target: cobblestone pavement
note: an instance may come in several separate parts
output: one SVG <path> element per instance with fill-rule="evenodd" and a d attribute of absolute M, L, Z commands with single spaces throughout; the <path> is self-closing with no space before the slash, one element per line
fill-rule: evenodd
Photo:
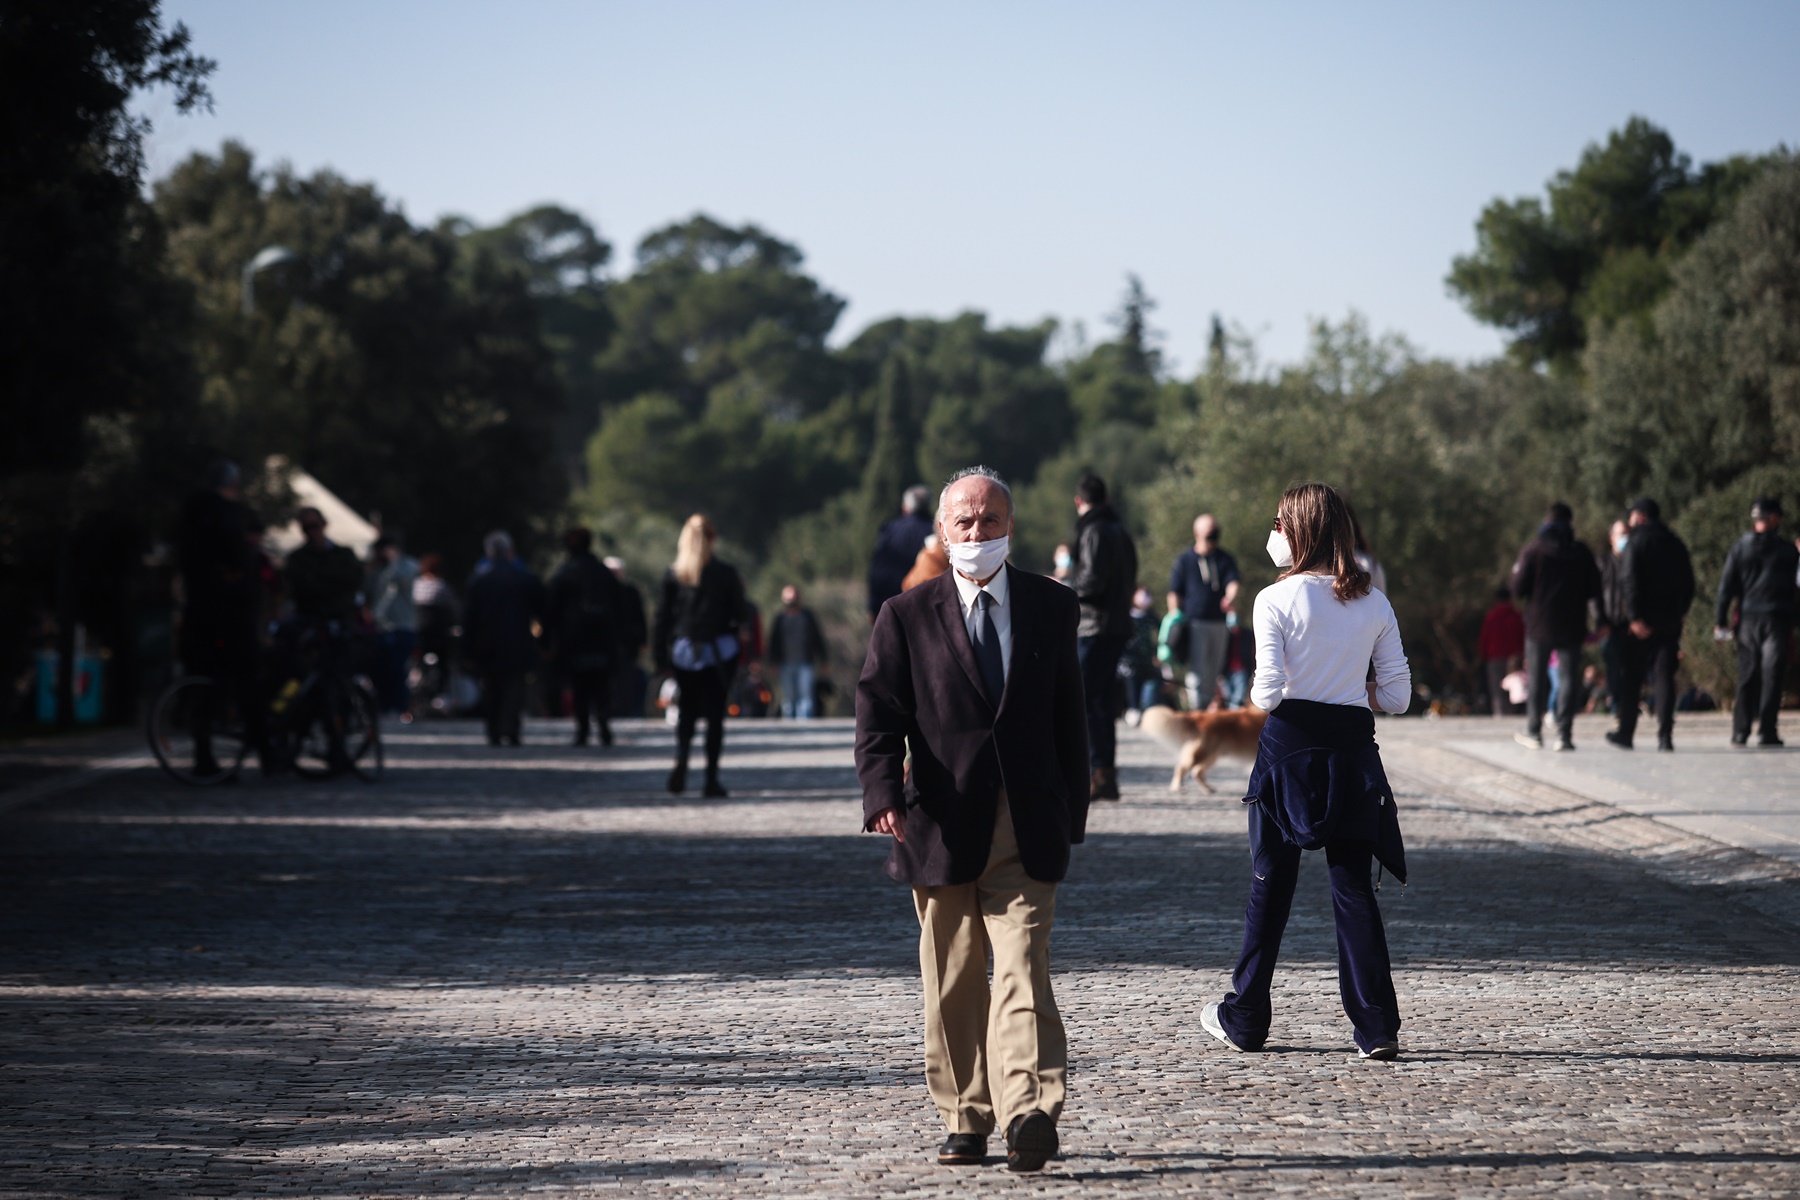
<path fill-rule="evenodd" d="M 1055 968 L 1073 1053 L 1063 1158 L 1039 1176 L 937 1167 L 927 1154 L 941 1136 L 921 1081 L 914 926 L 906 893 L 879 874 L 883 843 L 860 834 L 846 724 L 732 726 L 725 802 L 666 796 L 667 730 L 634 724 L 613 751 L 568 749 L 566 726 L 535 724 L 523 749 L 491 750 L 463 723 L 396 732 L 385 782 L 264 783 L 197 792 L 126 765 L 0 812 L 0 1194 L 8 1197 L 585 1195 L 764 1196 L 1416 1195 L 1737 1196 L 1800 1194 L 1800 871 L 1457 752 L 1449 722 L 1382 724 L 1408 837 L 1413 887 L 1382 891 L 1405 1020 L 1400 1062 L 1357 1062 L 1338 1002 L 1323 866 L 1309 856 L 1279 978 L 1272 1053 L 1235 1055 L 1199 1029 L 1198 1008 L 1224 988 L 1240 930 L 1247 866 L 1236 764 L 1216 769 L 1217 796 L 1167 793 L 1167 755 L 1133 734 L 1121 742 L 1126 800 L 1099 808 L 1059 904 Z"/>

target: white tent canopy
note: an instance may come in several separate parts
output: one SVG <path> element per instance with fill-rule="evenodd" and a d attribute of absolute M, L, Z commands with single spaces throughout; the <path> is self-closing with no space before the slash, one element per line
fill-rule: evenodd
<path fill-rule="evenodd" d="M 287 472 L 290 487 L 300 507 L 317 508 L 327 521 L 326 534 L 336 544 L 348 547 L 360 558 L 366 558 L 380 533 L 378 528 L 355 511 L 306 471 L 275 455 L 267 461 L 270 473 Z M 272 553 L 284 557 L 305 540 L 296 520 L 268 531 L 264 544 Z"/>

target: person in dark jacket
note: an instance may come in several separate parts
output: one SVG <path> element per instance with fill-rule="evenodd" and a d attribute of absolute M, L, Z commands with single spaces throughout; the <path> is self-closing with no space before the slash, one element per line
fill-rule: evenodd
<path fill-rule="evenodd" d="M 796 719 L 811 719 L 815 714 L 816 668 L 825 658 L 826 648 L 820 624 L 812 611 L 802 605 L 798 587 L 789 584 L 782 591 L 782 609 L 773 622 L 769 637 L 768 656 L 779 667 L 781 691 L 780 704 L 782 715 Z"/>
<path fill-rule="evenodd" d="M 1121 655 L 1133 636 L 1132 599 L 1137 587 L 1138 560 L 1134 542 L 1110 504 L 1105 481 L 1089 473 L 1078 482 L 1074 502 L 1078 516 L 1069 582 L 1079 602 L 1078 646 L 1087 710 L 1091 775 L 1090 794 L 1093 800 L 1119 800 L 1116 764 L 1117 670 Z"/>
<path fill-rule="evenodd" d="M 298 523 L 305 540 L 287 555 L 284 573 L 296 616 L 306 621 L 335 621 L 348 624 L 358 616 L 364 580 L 363 565 L 349 547 L 338 545 L 327 536 L 327 521 L 317 508 L 307 507 L 299 510 Z"/>
<path fill-rule="evenodd" d="M 708 723 L 705 744 L 706 771 L 703 796 L 724 798 L 728 793 L 718 778 L 727 696 L 740 659 L 746 602 L 742 580 L 735 568 L 713 556 L 717 534 L 709 519 L 697 513 L 688 519 L 680 534 L 676 559 L 664 577 L 653 644 L 658 670 L 672 672 L 679 689 L 677 760 L 666 783 L 670 793 L 679 794 L 686 789 L 691 745 L 698 719 L 703 715 Z"/>
<path fill-rule="evenodd" d="M 548 590 L 547 617 L 544 624 L 558 670 L 569 682 L 575 725 L 574 746 L 587 745 L 591 725 L 596 726 L 602 745 L 614 744 L 610 726 L 611 674 L 620 657 L 624 603 L 622 589 L 612 572 L 592 553 L 592 535 L 588 529 L 579 527 L 566 531 L 562 540 L 568 556 L 551 579 Z"/>
<path fill-rule="evenodd" d="M 1607 550 L 1597 556 L 1601 579 L 1601 594 L 1596 605 L 1596 623 L 1602 640 L 1601 647 L 1610 712 L 1620 712 L 1624 675 L 1624 643 L 1631 638 L 1629 618 L 1625 616 L 1623 589 L 1623 557 L 1629 538 L 1629 527 L 1623 518 L 1614 521 L 1609 530 Z"/>
<path fill-rule="evenodd" d="M 932 521 L 926 509 L 931 499 L 930 490 L 922 485 L 907 489 L 901 500 L 902 513 L 884 523 L 878 532 L 868 571 L 868 611 L 873 622 L 884 602 L 903 591 L 903 581 L 914 566 L 925 539 L 933 533 Z"/>
<path fill-rule="evenodd" d="M 1084 702 L 1077 651 L 1078 601 L 1068 588 L 1006 564 L 1013 527 L 1012 494 L 995 472 L 978 466 L 955 475 L 940 497 L 940 533 L 953 569 L 889 602 L 878 614 L 857 688 L 855 757 L 863 794 L 863 828 L 892 837 L 886 872 L 913 889 L 923 979 L 926 1082 L 948 1133 L 937 1158 L 943 1165 L 981 1165 L 990 1133 L 1003 1130 L 1011 1170 L 1038 1170 L 1059 1148 L 1056 1126 L 1066 1098 L 1067 1040 L 1052 989 L 1049 952 L 1058 888 L 1087 826 L 1089 773 Z"/>
<path fill-rule="evenodd" d="M 516 558 L 513 542 L 507 533 L 495 530 L 483 541 L 488 563 L 472 577 L 465 590 L 465 652 L 482 678 L 482 702 L 489 745 L 520 745 L 526 675 L 541 662 L 533 626 L 536 621 L 541 626 L 546 601 L 544 584 Z"/>
<path fill-rule="evenodd" d="M 1550 691 L 1550 660 L 1554 653 L 1559 680 L 1556 695 L 1556 751 L 1573 750 L 1572 728 L 1578 705 L 1578 672 L 1582 646 L 1587 636 L 1589 604 L 1600 596 L 1601 581 L 1593 551 L 1574 536 L 1571 508 L 1560 502 L 1551 505 L 1535 539 L 1521 551 L 1512 572 L 1512 593 L 1525 602 L 1525 653 L 1529 683 L 1526 732 L 1514 736 L 1523 744 L 1536 750 L 1543 746 L 1542 727 Z"/>
<path fill-rule="evenodd" d="M 259 618 L 262 598 L 259 557 L 247 532 L 254 521 L 241 502 L 240 474 L 236 464 L 222 460 L 209 468 L 203 488 L 188 499 L 180 513 L 176 542 L 177 560 L 182 579 L 183 601 L 179 646 L 184 671 L 216 679 L 233 698 L 245 718 L 246 734 L 260 753 L 262 704 L 258 703 Z M 196 713 L 195 774 L 208 778 L 218 772 L 211 735 L 216 713 Z"/>
<path fill-rule="evenodd" d="M 625 561 L 617 557 L 610 556 L 603 560 L 620 585 L 622 609 L 620 628 L 621 643 L 619 667 L 613 672 L 613 713 L 626 717 L 643 717 L 647 678 L 639 660 L 650 635 L 642 591 L 627 577 Z"/>
<path fill-rule="evenodd" d="M 1734 746 L 1747 745 L 1754 715 L 1758 728 L 1758 746 L 1780 747 L 1777 725 L 1790 642 L 1796 611 L 1796 576 L 1800 569 L 1800 548 L 1779 532 L 1783 509 L 1775 497 L 1758 498 L 1751 508 L 1752 530 L 1732 546 L 1722 572 L 1716 600 L 1715 633 L 1722 640 L 1731 636 L 1729 621 L 1732 602 L 1737 602 L 1738 677 L 1731 741 Z"/>
<path fill-rule="evenodd" d="M 1628 513 L 1629 534 L 1621 565 L 1621 606 L 1631 637 L 1623 646 L 1622 665 L 1625 676 L 1619 697 L 1618 728 L 1606 734 L 1607 741 L 1622 749 L 1632 749 L 1640 697 L 1645 678 L 1653 678 L 1659 750 L 1672 751 L 1675 692 L 1674 681 L 1683 622 L 1694 597 L 1695 583 L 1688 547 L 1660 519 L 1660 506 L 1651 498 L 1634 501 Z"/>

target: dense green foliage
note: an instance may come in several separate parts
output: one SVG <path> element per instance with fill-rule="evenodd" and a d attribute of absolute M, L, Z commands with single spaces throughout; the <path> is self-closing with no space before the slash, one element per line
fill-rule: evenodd
<path fill-rule="evenodd" d="M 1604 142 L 1587 147 L 1575 169 L 1559 173 L 1547 187 L 1547 201 L 1532 197 L 1491 202 L 1477 223 L 1477 250 L 1455 261 L 1447 282 L 1475 316 L 1513 334 L 1511 349 L 1522 364 L 1572 368 L 1592 335 L 1622 320 L 1645 317 L 1670 286 L 1672 263 L 1729 207 L 1738 194 L 1771 160 L 1738 156 L 1694 169 L 1666 132 L 1637 116 Z"/>
<path fill-rule="evenodd" d="M 194 156 L 157 185 L 155 205 L 169 234 L 169 261 L 192 288 L 201 326 L 193 351 L 204 383 L 195 438 L 252 466 L 277 453 L 307 468 L 360 511 L 374 512 L 417 545 L 442 549 L 457 566 L 473 564 L 483 531 L 500 526 L 527 536 L 557 511 L 566 491 L 566 476 L 549 469 L 562 398 L 525 273 L 477 240 L 414 227 L 373 189 L 324 172 L 303 180 L 284 170 L 260 173 L 246 148 L 229 143 L 218 157 Z M 243 309 L 241 267 L 266 246 L 283 246 L 294 258 L 257 276 L 253 312 Z"/>

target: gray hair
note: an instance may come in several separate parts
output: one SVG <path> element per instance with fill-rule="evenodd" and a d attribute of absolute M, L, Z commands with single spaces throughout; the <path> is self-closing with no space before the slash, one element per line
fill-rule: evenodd
<path fill-rule="evenodd" d="M 483 545 L 484 551 L 489 559 L 494 560 L 514 558 L 514 544 L 509 534 L 504 531 L 497 530 L 490 533 L 484 538 Z"/>
<path fill-rule="evenodd" d="M 922 484 L 910 487 L 904 492 L 901 502 L 902 513 L 910 514 L 917 514 L 923 511 L 930 498 L 929 488 Z"/>
<path fill-rule="evenodd" d="M 960 481 L 973 477 L 979 477 L 987 480 L 1005 495 L 1008 505 L 1009 517 L 1015 513 L 1013 496 L 1009 486 L 995 469 L 984 465 L 975 465 L 959 469 L 947 479 L 939 493 L 938 510 L 942 513 L 949 490 Z"/>

